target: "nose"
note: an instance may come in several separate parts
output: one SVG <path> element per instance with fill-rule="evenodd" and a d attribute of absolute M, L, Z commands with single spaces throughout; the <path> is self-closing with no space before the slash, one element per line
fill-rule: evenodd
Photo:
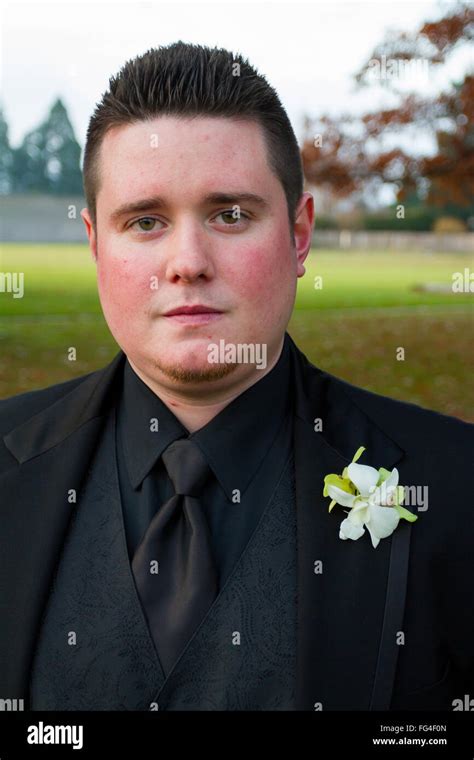
<path fill-rule="evenodd" d="M 185 282 L 193 282 L 200 278 L 210 278 L 214 272 L 209 247 L 209 243 L 206 239 L 205 233 L 195 221 L 187 220 L 175 228 L 174 233 L 170 241 L 170 247 L 166 270 L 166 277 L 170 282 L 181 280 Z"/>

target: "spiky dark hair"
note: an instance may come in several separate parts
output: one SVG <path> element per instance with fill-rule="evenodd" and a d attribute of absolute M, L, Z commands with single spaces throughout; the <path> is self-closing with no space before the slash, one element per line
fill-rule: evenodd
<path fill-rule="evenodd" d="M 139 56 L 126 62 L 118 74 L 110 78 L 109 87 L 96 107 L 88 126 L 83 166 L 83 185 L 88 208 L 93 222 L 96 227 L 96 200 L 100 184 L 99 165 L 99 151 L 104 137 L 109 129 L 165 115 L 233 117 L 258 123 L 262 129 L 268 153 L 269 166 L 281 183 L 286 196 L 290 226 L 294 223 L 295 209 L 303 191 L 303 176 L 300 152 L 292 126 L 277 94 L 264 77 L 239 54 L 220 48 L 211 48 L 179 41 L 166 47 L 154 48 Z"/>

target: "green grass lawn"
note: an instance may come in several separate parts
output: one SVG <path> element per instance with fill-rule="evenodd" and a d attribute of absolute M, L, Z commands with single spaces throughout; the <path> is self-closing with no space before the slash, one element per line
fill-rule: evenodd
<path fill-rule="evenodd" d="M 451 286 L 453 273 L 473 268 L 472 258 L 462 255 L 385 252 L 331 252 L 318 250 L 311 253 L 308 259 L 306 276 L 299 281 L 296 307 L 289 328 L 291 335 L 313 363 L 355 384 L 383 394 L 412 402 L 474 422 L 473 358 L 473 293 L 427 293 L 415 289 L 421 283 L 439 283 Z M 88 248 L 83 245 L 35 245 L 3 244 L 0 249 L 0 272 L 24 272 L 24 298 L 15 300 L 10 293 L 0 293 L 0 398 L 48 385 L 101 367 L 114 356 L 118 348 L 103 319 L 96 290 L 94 265 Z M 67 361 L 67 348 L 76 346 L 77 362 Z M 396 361 L 399 346 L 405 350 L 405 361 Z M 322 288 L 315 288 L 315 277 L 322 277 Z"/>

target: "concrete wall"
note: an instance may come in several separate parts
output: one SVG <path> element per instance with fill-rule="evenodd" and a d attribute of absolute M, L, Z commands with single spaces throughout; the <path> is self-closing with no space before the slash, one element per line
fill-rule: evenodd
<path fill-rule="evenodd" d="M 87 242 L 86 230 L 80 212 L 86 205 L 84 198 L 80 196 L 64 197 L 56 197 L 45 195 L 11 195 L 9 196 L 0 196 L 0 241 L 5 242 Z"/>
<path fill-rule="evenodd" d="M 365 250 L 406 250 L 452 252 L 474 252 L 474 232 L 443 234 L 437 234 L 430 232 L 395 232 L 351 231 L 315 230 L 313 237 L 313 245 L 317 248 L 348 250 L 354 249 Z"/>

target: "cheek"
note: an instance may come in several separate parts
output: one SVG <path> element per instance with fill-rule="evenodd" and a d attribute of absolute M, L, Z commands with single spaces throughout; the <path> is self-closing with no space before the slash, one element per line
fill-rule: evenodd
<path fill-rule="evenodd" d="M 287 247 L 282 246 L 280 241 L 275 239 L 263 245 L 251 246 L 240 251 L 239 265 L 232 268 L 229 281 L 234 290 L 238 292 L 242 299 L 249 303 L 253 303 L 260 312 L 272 310 L 272 303 L 277 307 L 280 302 L 285 300 L 286 293 L 292 291 L 292 284 L 296 277 L 296 273 L 293 269 L 291 255 Z"/>
<path fill-rule="evenodd" d="M 136 315 L 147 303 L 151 293 L 150 280 L 151 275 L 148 269 L 129 258 L 124 256 L 107 259 L 103 258 L 98 264 L 98 286 L 100 297 L 104 310 L 112 317 L 122 320 L 132 314 Z"/>

